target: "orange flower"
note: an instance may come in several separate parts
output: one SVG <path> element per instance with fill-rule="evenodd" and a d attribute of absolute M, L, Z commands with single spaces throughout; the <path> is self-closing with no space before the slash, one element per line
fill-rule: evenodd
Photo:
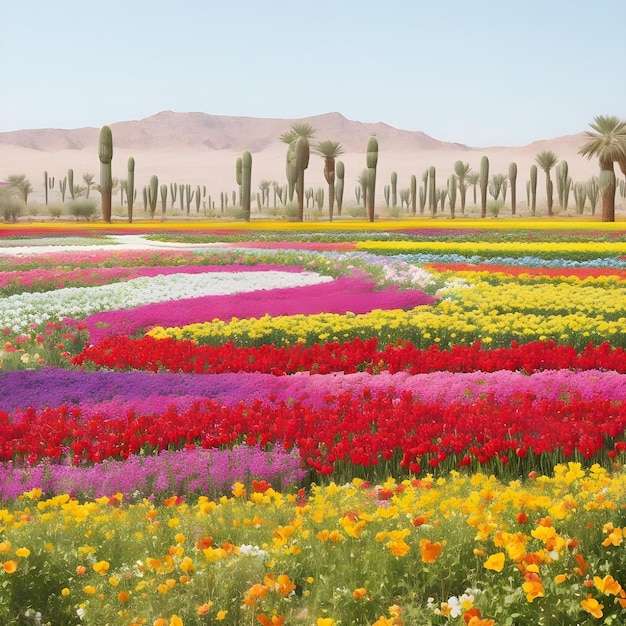
<path fill-rule="evenodd" d="M 542 584 L 540 580 L 531 580 L 523 583 L 522 588 L 526 593 L 526 597 L 528 602 L 532 602 L 535 598 L 544 596 L 544 589 Z"/>
<path fill-rule="evenodd" d="M 210 601 L 202 604 L 197 607 L 196 608 L 196 614 L 200 616 L 208 614 L 214 602 Z"/>
<path fill-rule="evenodd" d="M 520 511 L 516 516 L 516 521 L 521 525 L 528 523 L 529 519 L 527 514 L 523 511 Z"/>
<path fill-rule="evenodd" d="M 556 584 L 561 584 L 567 580 L 569 576 L 569 575 L 565 573 L 566 574 L 560 574 L 555 576 L 554 580 Z"/>
<path fill-rule="evenodd" d="M 129 600 L 129 594 L 125 591 L 120 591 L 117 596 L 119 601 L 122 602 L 128 602 Z"/>
<path fill-rule="evenodd" d="M 3 563 L 3 567 L 4 571 L 8 574 L 10 574 L 14 573 L 17 569 L 17 562 L 13 560 L 9 560 Z"/>
<path fill-rule="evenodd" d="M 581 576 L 585 575 L 588 569 L 589 565 L 585 560 L 583 556 L 579 554 L 573 555 L 579 566 L 574 568 L 574 572 Z"/>
<path fill-rule="evenodd" d="M 610 575 L 606 575 L 602 580 L 600 577 L 596 576 L 593 578 L 595 585 L 600 591 L 606 595 L 618 595 L 622 589 L 621 585 Z"/>
<path fill-rule="evenodd" d="M 429 539 L 423 538 L 425 539 L 421 539 L 419 543 L 421 551 L 421 558 L 424 563 L 434 563 L 440 555 L 442 551 L 442 544 L 439 542 L 432 543 Z"/>
<path fill-rule="evenodd" d="M 358 588 L 353 591 L 353 597 L 356 599 L 360 599 L 366 596 L 367 592 L 365 588 L 361 587 L 362 588 Z"/>
<path fill-rule="evenodd" d="M 279 616 L 274 614 L 271 618 L 262 613 L 257 616 L 257 620 L 264 626 L 283 626 L 285 619 L 284 615 Z"/>
<path fill-rule="evenodd" d="M 505 560 L 505 553 L 499 552 L 488 557 L 487 561 L 483 564 L 484 568 L 498 572 L 501 572 L 504 566 Z"/>
<path fill-rule="evenodd" d="M 589 594 L 586 599 L 581 601 L 582 608 L 596 618 L 599 618 L 603 616 L 602 610 L 605 606 L 601 604 L 590 594 Z"/>

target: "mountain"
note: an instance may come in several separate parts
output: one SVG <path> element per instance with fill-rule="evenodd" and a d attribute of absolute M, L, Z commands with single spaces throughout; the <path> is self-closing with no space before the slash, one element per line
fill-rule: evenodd
<path fill-rule="evenodd" d="M 317 130 L 315 139 L 330 139 L 341 142 L 346 152 L 358 151 L 366 146 L 368 137 L 374 135 L 389 149 L 403 151 L 426 150 L 470 149 L 464 145 L 439 141 L 422 132 L 400 130 L 383 123 L 365 123 L 349 120 L 339 113 L 331 113 L 298 119 L 276 119 L 211 115 L 199 112 L 183 113 L 164 111 L 142 120 L 110 123 L 116 147 L 141 150 L 152 148 L 163 150 L 185 148 L 203 150 L 226 150 L 259 152 L 280 141 L 279 137 L 295 123 L 307 123 Z M 99 129 L 91 128 L 73 129 L 34 129 L 0 133 L 0 145 L 9 144 L 29 149 L 50 152 L 91 148 L 97 143 Z"/>
<path fill-rule="evenodd" d="M 344 152 L 341 156 L 346 172 L 346 192 L 354 202 L 357 181 L 365 165 L 365 155 L 368 137 L 375 135 L 379 143 L 378 175 L 381 200 L 384 186 L 389 183 L 392 172 L 397 173 L 399 189 L 408 187 L 413 174 L 421 184 L 422 174 L 431 166 L 435 166 L 438 186 L 445 187 L 457 159 L 467 163 L 473 171 L 479 171 L 482 155 L 490 159 L 490 174 L 507 172 L 512 161 L 518 165 L 518 194 L 523 194 L 536 155 L 543 150 L 551 150 L 568 163 L 570 176 L 574 182 L 587 180 L 598 173 L 597 159 L 588 160 L 577 153 L 584 140 L 583 134 L 539 140 L 526 146 L 477 148 L 458 143 L 440 141 L 422 132 L 401 130 L 384 123 L 365 123 L 349 120 L 337 112 L 297 119 L 275 119 L 211 115 L 198 112 L 182 113 L 164 111 L 141 120 L 111 123 L 114 147 L 113 176 L 121 180 L 126 179 L 128 158 L 132 156 L 136 161 L 135 184 L 139 192 L 155 174 L 161 183 L 203 185 L 214 199 L 224 192 L 231 194 L 236 187 L 235 162 L 244 150 L 250 151 L 253 157 L 253 187 L 263 180 L 285 183 L 285 157 L 287 148 L 279 137 L 296 123 L 309 123 L 316 131 L 314 141 L 331 140 L 341 142 Z M 50 202 L 58 202 L 61 198 L 60 184 L 70 168 L 74 170 L 74 179 L 79 184 L 84 173 L 93 173 L 97 179 L 100 166 L 97 149 L 99 129 L 93 128 L 72 129 L 34 129 L 0 133 L 0 182 L 15 173 L 24 173 L 33 183 L 33 202 L 42 202 L 44 197 L 44 170 L 56 181 L 50 192 Z M 312 154 L 305 182 L 307 187 L 325 187 L 322 158 Z M 540 190 L 545 187 L 541 171 Z"/>

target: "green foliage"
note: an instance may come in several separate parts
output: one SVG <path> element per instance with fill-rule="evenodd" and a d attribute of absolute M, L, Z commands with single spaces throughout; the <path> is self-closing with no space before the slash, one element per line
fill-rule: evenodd
<path fill-rule="evenodd" d="M 97 201 L 86 199 L 77 199 L 71 201 L 68 205 L 68 210 L 70 214 L 78 220 L 83 219 L 89 221 L 95 217 L 97 210 Z"/>
<path fill-rule="evenodd" d="M 0 187 L 0 211 L 2 214 L 5 222 L 13 223 L 17 222 L 18 217 L 24 210 L 26 205 L 23 200 L 18 189 L 10 185 L 5 187 Z"/>
<path fill-rule="evenodd" d="M 134 179 L 135 161 L 132 156 L 128 158 L 127 167 L 127 177 L 126 186 L 127 196 L 128 218 L 129 223 L 133 222 L 132 221 L 135 190 Z"/>
<path fill-rule="evenodd" d="M 411 205 L 411 210 L 414 215 L 416 214 L 417 192 L 417 180 L 415 175 L 411 175 L 410 183 Z"/>

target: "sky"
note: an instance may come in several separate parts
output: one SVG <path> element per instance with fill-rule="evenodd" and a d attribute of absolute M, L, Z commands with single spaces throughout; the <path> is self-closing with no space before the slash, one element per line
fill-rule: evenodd
<path fill-rule="evenodd" d="M 145 118 L 164 110 L 234 116 L 293 119 L 333 112 L 359 122 L 382 122 L 403 130 L 421 131 L 434 138 L 473 146 L 523 146 L 535 141 L 583 132 L 598 114 L 626 117 L 626 0 L 234 0 L 110 0 L 101 3 L 90 0 L 0 0 L 0 132 L 37 128 L 81 128 Z"/>

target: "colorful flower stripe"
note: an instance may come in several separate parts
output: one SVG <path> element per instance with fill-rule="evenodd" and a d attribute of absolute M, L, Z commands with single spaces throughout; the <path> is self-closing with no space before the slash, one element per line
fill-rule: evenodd
<path fill-rule="evenodd" d="M 221 321 L 170 328 L 155 327 L 147 334 L 156 338 L 188 339 L 206 345 L 220 345 L 234 340 L 237 345 L 257 346 L 272 344 L 280 347 L 301 343 L 309 347 L 317 343 L 350 341 L 358 337 L 365 340 L 377 336 L 382 346 L 406 340 L 421 348 L 426 348 L 434 343 L 447 348 L 456 345 L 470 345 L 477 341 L 496 347 L 507 347 L 513 340 L 522 343 L 550 339 L 582 351 L 588 343 L 599 344 L 607 340 L 614 346 L 626 347 L 626 324 L 621 318 L 619 303 L 598 289 L 591 289 L 582 299 L 572 290 L 573 300 L 579 299 L 579 310 L 569 314 L 565 301 L 546 290 L 540 306 L 534 307 L 532 298 L 541 294 L 541 286 L 535 295 L 530 288 L 516 295 L 516 289 L 485 285 L 448 292 L 444 301 L 432 306 L 420 306 L 408 311 L 390 310 L 354 315 L 323 314 L 282 316 L 240 320 L 234 318 L 229 324 Z M 554 315 L 549 309 L 551 302 L 558 307 Z M 518 302 L 528 310 L 516 311 Z M 603 306 L 609 307 L 609 313 L 605 312 Z"/>
<path fill-rule="evenodd" d="M 145 372 L 91 372 L 46 368 L 39 371 L 26 370 L 7 372 L 1 376 L 0 401 L 4 410 L 15 420 L 29 407 L 41 410 L 49 406 L 67 405 L 80 408 L 83 417 L 107 420 L 132 413 L 157 414 L 170 405 L 183 412 L 208 398 L 232 408 L 239 402 L 252 403 L 256 400 L 271 403 L 288 403 L 295 400 L 308 407 L 321 408 L 332 405 L 338 396 L 353 391 L 360 395 L 367 389 L 374 395 L 381 393 L 401 395 L 407 391 L 418 402 L 448 404 L 471 402 L 489 395 L 499 402 L 517 396 L 531 394 L 537 399 L 564 399 L 575 397 L 587 400 L 602 398 L 614 402 L 626 400 L 626 377 L 615 371 L 592 369 L 580 371 L 568 369 L 542 370 L 529 374 L 509 370 L 458 372 L 438 371 L 418 374 L 382 372 L 376 375 L 364 372 L 348 373 L 336 372 L 331 375 L 300 373 L 284 377 L 259 372 L 214 374 L 210 376 L 187 374 L 160 373 L 158 377 Z"/>
<path fill-rule="evenodd" d="M 71 361 L 80 366 L 86 364 L 120 370 L 146 370 L 156 372 L 168 371 L 213 374 L 229 372 L 258 372 L 282 375 L 305 371 L 322 374 L 336 372 L 351 373 L 362 371 L 377 373 L 385 370 L 393 373 L 405 371 L 411 374 L 429 373 L 435 371 L 464 372 L 491 372 L 502 370 L 522 371 L 528 374 L 547 369 L 573 369 L 577 370 L 602 369 L 626 373 L 626 352 L 621 348 L 613 348 L 606 342 L 596 347 L 590 344 L 582 352 L 578 352 L 571 346 L 559 345 L 551 341 L 520 344 L 514 342 L 507 348 L 483 348 L 479 342 L 471 346 L 453 346 L 448 350 L 435 345 L 421 350 L 408 341 L 380 347 L 377 337 L 364 341 L 359 338 L 344 343 L 330 342 L 306 347 L 302 344 L 286 347 L 267 345 L 260 347 L 238 347 L 232 341 L 220 346 L 200 346 L 189 340 L 177 340 L 169 337 L 157 339 L 149 335 L 138 339 L 116 336 L 87 347 Z"/>
<path fill-rule="evenodd" d="M 267 249 L 278 250 L 291 249 L 311 251 L 351 251 L 357 248 L 356 242 L 318 242 L 296 241 L 292 242 L 280 241 L 269 242 L 255 241 L 228 243 L 222 244 L 226 247 L 253 249 Z"/>
<path fill-rule="evenodd" d="M 320 408 L 299 403 L 241 402 L 231 407 L 207 399 L 181 412 L 172 407 L 159 413 L 85 418 L 79 408 L 49 407 L 40 411 L 28 408 L 14 419 L 5 413 L 0 414 L 0 461 L 35 464 L 47 458 L 74 464 L 96 463 L 106 459 L 125 459 L 132 455 L 194 445 L 213 449 L 239 443 L 283 446 L 285 450 L 297 449 L 306 465 L 320 474 L 332 474 L 345 465 L 364 468 L 380 466 L 384 474 L 410 471 L 418 474 L 423 466 L 447 471 L 461 466 L 482 467 L 488 465 L 501 472 L 511 463 L 513 471 L 517 471 L 518 460 L 530 455 L 552 464 L 556 459 L 585 460 L 606 463 L 625 450 L 626 404 L 598 397 L 587 400 L 577 397 L 536 400 L 533 393 L 506 396 L 501 402 L 491 395 L 468 401 L 420 403 L 408 390 L 398 395 L 395 389 L 380 391 L 375 395 L 365 386 L 361 393 L 350 391 L 338 395 Z"/>
<path fill-rule="evenodd" d="M 271 299 L 268 299 L 268 291 L 263 289 L 226 295 L 211 295 L 178 300 L 175 307 L 169 302 L 148 304 L 133 308 L 131 316 L 127 310 L 100 312 L 85 318 L 91 341 L 95 343 L 109 336 L 123 334 L 134 334 L 140 329 L 148 329 L 162 324 L 175 327 L 221 320 L 226 323 L 235 318 L 249 318 L 297 314 L 302 315 L 318 314 L 322 312 L 344 314 L 348 311 L 355 313 L 365 313 L 375 309 L 413 308 L 420 305 L 433 303 L 435 299 L 419 290 L 399 291 L 395 289 L 375 290 L 375 283 L 368 277 L 356 274 L 352 276 L 314 285 L 275 288 L 271 290 Z"/>
<path fill-rule="evenodd" d="M 523 256 L 531 254 L 543 258 L 555 258 L 586 259 L 602 257 L 615 257 L 626 254 L 626 242 L 519 242 L 515 241 L 495 242 L 427 241 L 415 242 L 411 241 L 359 241 L 356 249 L 373 252 L 388 254 L 396 254 L 422 252 L 444 254 L 465 254 L 470 253 L 482 256 L 492 256 L 505 254 L 509 256 Z"/>
<path fill-rule="evenodd" d="M 197 265 L 108 267 L 84 269 L 78 268 L 69 270 L 63 267 L 59 267 L 52 269 L 36 269 L 25 271 L 0 272 L 0 288 L 5 292 L 9 286 L 15 291 L 27 292 L 27 287 L 39 290 L 48 290 L 66 287 L 75 287 L 101 285 L 142 277 L 153 277 L 158 275 L 183 274 L 195 274 L 215 272 L 280 271 L 298 273 L 304 269 L 293 266 L 285 266 L 265 264 L 261 263 L 257 265 L 227 265 L 215 266 Z"/>
<path fill-rule="evenodd" d="M 0 468 L 0 500 L 16 499 L 27 490 L 39 489 L 48 494 L 69 493 L 72 497 L 91 498 L 109 497 L 115 493 L 133 494 L 134 499 L 149 498 L 165 499 L 173 493 L 183 493 L 218 496 L 228 492 L 235 481 L 248 482 L 252 479 L 266 480 L 274 484 L 276 488 L 287 489 L 301 481 L 304 476 L 299 456 L 277 448 L 269 453 L 257 447 L 242 445 L 226 450 L 205 450 L 201 448 L 188 448 L 176 451 L 164 451 L 152 456 L 133 455 L 123 461 L 106 461 L 86 468 L 53 463 L 42 463 L 36 466 L 23 468 L 11 467 Z"/>
<path fill-rule="evenodd" d="M 601 268 L 581 267 L 577 268 L 567 267 L 532 267 L 488 264 L 442 263 L 433 262 L 426 265 L 429 270 L 457 275 L 461 273 L 481 273 L 509 275 L 517 278 L 532 277 L 575 277 L 581 280 L 603 277 L 616 277 L 622 280 L 626 280 L 626 268 Z"/>
<path fill-rule="evenodd" d="M 53 292 L 18 293 L 0 300 L 0 327 L 6 327 L 17 333 L 26 331 L 31 324 L 38 325 L 50 320 L 60 321 L 67 317 L 80 318 L 102 311 L 132 308 L 153 302 L 166 302 L 207 295 L 236 293 L 280 286 L 299 286 L 329 281 L 333 278 L 310 272 L 265 271 L 250 273 L 239 272 L 191 274 L 177 273 L 169 275 L 146 276 L 129 280 L 125 282 L 91 287 L 74 287 L 57 289 Z"/>

